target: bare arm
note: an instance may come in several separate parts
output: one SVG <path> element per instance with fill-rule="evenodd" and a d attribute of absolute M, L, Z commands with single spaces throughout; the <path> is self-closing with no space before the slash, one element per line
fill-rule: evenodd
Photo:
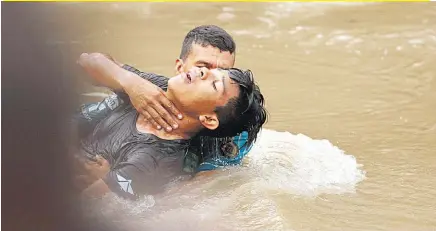
<path fill-rule="evenodd" d="M 134 84 L 139 81 L 147 81 L 136 75 L 121 68 L 120 63 L 117 62 L 100 53 L 90 53 L 92 54 L 83 53 L 79 59 L 79 63 L 90 75 L 97 84 L 103 86 L 119 91 L 125 91 L 129 88 L 130 84 Z"/>
<path fill-rule="evenodd" d="M 84 54 L 79 57 L 79 63 L 90 75 L 98 84 L 112 89 L 116 91 L 123 91 L 128 94 L 132 104 L 136 109 L 141 114 L 158 129 L 164 128 L 168 131 L 178 128 L 178 125 L 175 118 L 182 119 L 182 115 L 172 102 L 167 99 L 163 90 L 149 81 L 144 79 L 137 75 L 124 69 L 120 66 L 121 64 L 115 61 L 106 55 L 100 53 Z M 170 111 L 174 116 L 170 115 Z"/>
<path fill-rule="evenodd" d="M 89 103 L 81 105 L 79 110 L 75 114 L 72 121 L 78 129 L 79 138 L 82 139 L 86 137 L 91 132 L 92 132 L 98 123 L 109 115 L 111 112 L 124 105 L 129 104 L 130 100 L 128 95 L 123 92 L 118 92 L 107 97 L 99 102 Z M 168 89 L 167 88 L 167 78 L 163 76 L 157 74 L 145 72 L 139 70 L 132 66 L 124 64 L 118 62 L 108 54 L 102 54 L 119 66 L 126 70 L 139 76 L 143 79 L 147 80 L 164 90 Z"/>

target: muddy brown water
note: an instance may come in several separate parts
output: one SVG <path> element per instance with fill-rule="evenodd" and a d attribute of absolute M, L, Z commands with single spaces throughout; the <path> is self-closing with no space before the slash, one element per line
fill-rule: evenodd
<path fill-rule="evenodd" d="M 436 3 L 217 3 L 53 3 L 51 13 L 68 20 L 55 39 L 47 41 L 49 45 L 59 47 L 68 61 L 82 52 L 97 51 L 109 53 L 122 62 L 131 64 L 142 70 L 161 73 L 170 76 L 174 74 L 173 65 L 179 53 L 184 35 L 195 26 L 202 24 L 218 24 L 232 34 L 237 44 L 237 67 L 252 69 L 266 97 L 270 119 L 256 146 L 247 158 L 243 167 L 220 172 L 214 177 L 191 181 L 182 191 L 172 191 L 158 198 L 147 198 L 139 203 L 129 203 L 114 198 L 97 212 L 114 217 L 131 230 L 299 230 L 395 230 L 436 231 Z M 121 207 L 129 216 L 117 216 Z M 85 88 L 84 92 L 94 94 L 97 89 Z M 52 21 L 53 26 L 60 24 L 56 21 Z"/>

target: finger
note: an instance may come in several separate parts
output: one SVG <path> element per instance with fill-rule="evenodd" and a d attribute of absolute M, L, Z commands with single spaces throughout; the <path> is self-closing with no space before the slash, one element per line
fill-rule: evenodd
<path fill-rule="evenodd" d="M 148 112 L 144 109 L 143 111 L 142 109 L 140 113 L 145 117 L 145 119 L 149 122 L 155 127 L 159 130 L 163 127 L 157 123 Z"/>
<path fill-rule="evenodd" d="M 110 165 L 108 161 L 104 158 L 101 156 L 99 155 L 95 158 L 97 158 L 97 161 L 101 168 L 105 168 L 110 167 Z"/>
<path fill-rule="evenodd" d="M 170 125 L 163 120 L 161 116 L 154 108 L 150 107 L 149 107 L 147 111 L 156 122 L 164 128 L 168 132 L 172 131 L 173 129 Z"/>
<path fill-rule="evenodd" d="M 162 105 L 175 116 L 179 119 L 182 119 L 183 117 L 183 115 L 181 113 L 172 102 L 165 97 L 162 97 L 161 100 Z"/>
<path fill-rule="evenodd" d="M 105 160 L 102 156 L 98 155 L 96 155 L 95 159 L 96 157 L 96 163 L 99 165 L 103 165 L 103 164 Z"/>
<path fill-rule="evenodd" d="M 178 125 L 177 123 L 169 113 L 165 109 L 165 108 L 158 104 L 155 104 L 154 107 L 155 109 L 158 113 L 164 120 L 166 122 L 170 125 L 171 125 L 173 129 L 177 129 Z"/>

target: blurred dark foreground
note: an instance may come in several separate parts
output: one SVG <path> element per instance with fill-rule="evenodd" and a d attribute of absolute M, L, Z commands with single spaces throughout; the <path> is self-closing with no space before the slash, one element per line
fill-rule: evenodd
<path fill-rule="evenodd" d="M 59 28 L 49 28 L 44 25 L 44 20 L 55 15 L 50 10 L 50 4 L 42 3 L 8 3 L 2 2 L 2 101 L 2 175 L 2 229 L 14 231 L 29 230 L 35 231 L 82 230 L 108 230 L 107 227 L 94 228 L 89 221 L 85 222 L 81 217 L 79 213 L 71 178 L 71 167 L 69 163 L 69 145 L 74 137 L 68 128 L 68 118 L 76 104 L 74 76 L 66 67 L 74 60 L 64 60 L 60 51 L 53 47 L 48 46 L 47 42 L 52 33 L 72 28 L 62 28 L 62 21 Z"/>

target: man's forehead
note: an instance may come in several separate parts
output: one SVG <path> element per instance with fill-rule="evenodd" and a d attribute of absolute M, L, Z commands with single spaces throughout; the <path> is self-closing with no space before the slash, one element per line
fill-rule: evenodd
<path fill-rule="evenodd" d="M 225 92 L 223 93 L 231 97 L 236 97 L 238 94 L 239 96 L 239 91 L 240 91 L 238 82 L 237 82 L 230 77 L 230 74 L 228 70 L 221 70 L 221 71 L 223 74 L 223 83 L 225 87 Z"/>
<path fill-rule="evenodd" d="M 234 54 L 232 54 L 228 51 L 220 51 L 219 48 L 214 47 L 210 45 L 206 46 L 204 46 L 197 44 L 193 44 L 192 47 L 191 51 L 188 57 L 188 58 L 193 59 L 194 62 L 203 62 L 207 64 L 214 65 L 212 66 L 217 67 L 228 68 L 233 67 L 234 61 Z"/>

